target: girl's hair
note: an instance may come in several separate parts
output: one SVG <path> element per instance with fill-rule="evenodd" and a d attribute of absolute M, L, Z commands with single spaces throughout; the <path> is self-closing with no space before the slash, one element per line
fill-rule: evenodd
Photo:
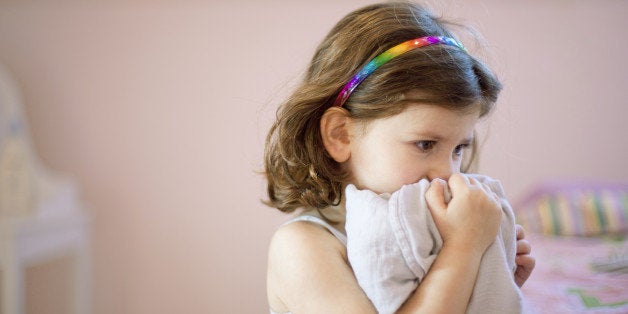
<path fill-rule="evenodd" d="M 291 212 L 300 207 L 321 209 L 339 203 L 342 197 L 343 182 L 349 177 L 343 167 L 331 158 L 324 148 L 320 132 L 320 120 L 324 112 L 331 107 L 339 91 L 358 70 L 373 58 L 388 49 L 407 40 L 427 36 L 439 36 L 456 37 L 444 26 L 453 24 L 436 17 L 418 4 L 406 2 L 392 2 L 367 6 L 350 13 L 337 24 L 318 47 L 302 82 L 277 111 L 277 118 L 267 135 L 265 153 L 265 173 L 268 183 L 269 205 L 285 212 Z M 501 85 L 493 73 L 482 63 L 461 49 L 446 45 L 432 45 L 410 51 L 399 56 L 377 69 L 356 88 L 343 106 L 353 119 L 366 121 L 395 115 L 403 111 L 409 103 L 422 103 L 431 104 L 454 110 L 464 111 L 480 107 L 480 116 L 486 115 L 492 108 L 501 89 Z"/>

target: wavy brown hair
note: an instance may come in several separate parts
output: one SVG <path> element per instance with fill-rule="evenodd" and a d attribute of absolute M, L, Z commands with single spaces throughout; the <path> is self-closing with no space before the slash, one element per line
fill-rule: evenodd
<path fill-rule="evenodd" d="M 265 173 L 268 183 L 268 204 L 285 212 L 291 212 L 300 207 L 321 209 L 339 203 L 342 197 L 342 189 L 348 175 L 341 165 L 333 160 L 324 148 L 320 132 L 320 120 L 324 112 L 332 106 L 338 92 L 357 71 L 373 58 L 388 49 L 407 40 L 427 36 L 442 36 L 455 37 L 446 27 L 455 25 L 435 16 L 420 5 L 408 2 L 391 2 L 367 6 L 349 14 L 336 24 L 318 47 L 302 82 L 278 109 L 276 120 L 267 135 L 265 153 Z M 407 52 L 393 59 L 379 68 L 362 82 L 354 91 L 344 105 L 353 119 L 366 121 L 395 115 L 403 111 L 409 103 L 421 103 L 437 105 L 453 110 L 465 111 L 480 106 L 480 116 L 486 115 L 492 108 L 501 89 L 501 85 L 493 73 L 480 61 L 461 49 L 446 45 L 431 45 Z"/>

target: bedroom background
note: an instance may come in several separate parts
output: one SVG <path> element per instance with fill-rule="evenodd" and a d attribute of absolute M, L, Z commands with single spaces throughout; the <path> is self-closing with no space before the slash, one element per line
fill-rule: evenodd
<path fill-rule="evenodd" d="M 261 171 L 264 138 L 279 103 L 303 71 L 316 46 L 333 24 L 348 12 L 366 4 L 356 0 L 292 1 L 77 1 L 20 1 L 0 0 L 0 62 L 10 70 L 22 93 L 24 114 L 35 151 L 46 167 L 74 177 L 91 221 L 89 234 L 91 255 L 91 308 L 93 313 L 253 313 L 266 311 L 265 288 L 266 248 L 273 231 L 287 217 L 261 204 L 265 187 Z M 485 56 L 505 85 L 495 113 L 489 119 L 480 162 L 480 171 L 501 180 L 512 200 L 521 199 L 529 189 L 546 180 L 609 182 L 628 182 L 628 127 L 625 121 L 628 116 L 628 42 L 624 40 L 628 22 L 628 2 L 613 0 L 591 1 L 542 1 L 510 2 L 487 0 L 453 1 L 428 1 L 433 10 L 475 27 L 486 40 Z M 27 284 L 28 311 L 35 312 L 51 303 L 47 313 L 64 310 L 56 291 Z"/>

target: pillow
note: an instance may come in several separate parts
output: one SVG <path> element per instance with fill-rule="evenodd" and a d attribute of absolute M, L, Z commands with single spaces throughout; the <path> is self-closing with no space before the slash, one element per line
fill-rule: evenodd
<path fill-rule="evenodd" d="M 517 221 L 528 231 L 548 235 L 579 236 L 595 236 L 605 234 L 628 234 L 628 183 L 607 184 L 595 183 L 568 183 L 552 182 L 539 185 L 524 197 L 514 208 Z"/>

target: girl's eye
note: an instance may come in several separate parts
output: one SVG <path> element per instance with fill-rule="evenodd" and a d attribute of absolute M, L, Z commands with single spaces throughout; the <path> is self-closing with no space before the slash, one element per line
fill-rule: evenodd
<path fill-rule="evenodd" d="M 423 152 L 427 152 L 431 150 L 434 146 L 437 143 L 434 141 L 419 141 L 414 144 Z"/>
<path fill-rule="evenodd" d="M 460 144 L 455 148 L 454 153 L 455 156 L 462 156 L 464 151 L 470 147 L 470 144 Z"/>

